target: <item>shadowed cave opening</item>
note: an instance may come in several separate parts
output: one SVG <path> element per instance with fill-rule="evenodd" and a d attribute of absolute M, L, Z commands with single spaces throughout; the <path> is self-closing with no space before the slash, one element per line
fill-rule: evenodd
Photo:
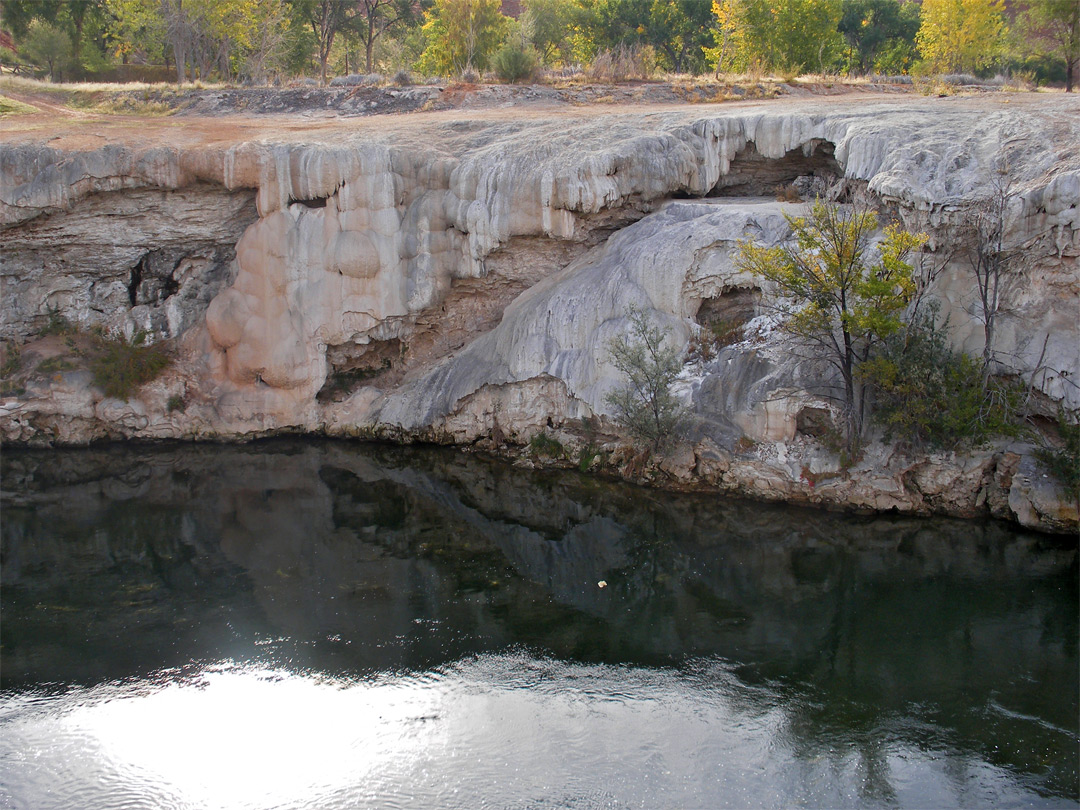
<path fill-rule="evenodd" d="M 717 296 L 703 299 L 695 316 L 695 321 L 702 327 L 718 348 L 741 340 L 743 328 L 757 313 L 761 298 L 761 289 L 756 287 L 743 288 L 737 287 L 724 287 Z"/>
<path fill-rule="evenodd" d="M 345 399 L 360 387 L 372 384 L 400 360 L 406 347 L 399 338 L 385 340 L 374 340 L 367 344 L 348 343 L 328 346 L 326 357 L 330 369 L 325 382 L 317 395 L 318 402 L 337 402 Z"/>
<path fill-rule="evenodd" d="M 130 306 L 159 304 L 177 292 L 180 286 L 179 282 L 175 277 L 175 273 L 180 263 L 186 256 L 186 252 L 166 249 L 147 251 L 131 269 L 127 289 Z"/>
<path fill-rule="evenodd" d="M 288 205 L 298 204 L 310 209 L 326 208 L 329 197 L 319 197 L 317 198 L 294 199 L 290 197 Z"/>
<path fill-rule="evenodd" d="M 690 338 L 689 357 L 692 361 L 712 362 L 724 348 L 743 340 L 745 325 L 758 314 L 762 291 L 756 287 L 730 287 L 725 287 L 715 296 L 702 299 L 694 318 L 702 330 Z"/>
<path fill-rule="evenodd" d="M 824 408 L 810 407 L 803 407 L 796 416 L 796 429 L 797 433 L 820 440 L 835 443 L 839 441 L 839 429 L 831 412 Z"/>
<path fill-rule="evenodd" d="M 713 197 L 755 197 L 776 195 L 778 188 L 794 185 L 799 179 L 800 192 L 804 198 L 812 198 L 814 186 L 825 189 L 844 176 L 843 170 L 834 157 L 835 145 L 831 142 L 814 139 L 804 147 L 792 149 L 779 159 L 764 157 L 751 142 L 731 160 L 728 173 L 720 177 L 717 183 L 706 196 Z"/>

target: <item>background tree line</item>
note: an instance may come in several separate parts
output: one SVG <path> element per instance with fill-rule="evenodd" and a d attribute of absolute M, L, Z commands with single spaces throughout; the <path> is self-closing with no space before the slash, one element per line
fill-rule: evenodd
<path fill-rule="evenodd" d="M 505 81 L 528 77 L 538 68 L 557 70 L 593 69 L 606 78 L 645 77 L 658 71 L 690 74 L 758 72 L 788 76 L 807 72 L 846 75 L 925 73 L 1021 73 L 1040 83 L 1066 83 L 1071 90 L 1080 58 L 1080 0 L 933 0 L 635 0 L 524 0 L 508 4 L 517 16 L 506 16 L 501 0 L 1 0 L 0 23 L 12 36 L 0 50 L 0 60 L 9 66 L 33 66 L 54 80 L 111 77 L 120 66 L 153 65 L 176 81 L 265 81 L 359 73 L 413 71 L 423 75 L 457 76 L 494 69 Z"/>

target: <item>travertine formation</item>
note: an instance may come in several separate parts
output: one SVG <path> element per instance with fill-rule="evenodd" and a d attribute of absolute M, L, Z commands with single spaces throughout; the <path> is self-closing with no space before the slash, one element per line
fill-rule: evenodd
<path fill-rule="evenodd" d="M 768 313 L 769 287 L 737 271 L 733 253 L 744 238 L 779 244 L 790 233 L 783 215 L 800 215 L 805 205 L 771 201 L 777 184 L 867 196 L 908 227 L 928 232 L 935 259 L 949 260 L 933 290 L 961 348 L 981 353 L 983 331 L 969 270 L 958 243 L 970 206 L 1007 184 L 1007 242 L 1025 257 L 998 323 L 996 348 L 1001 372 L 1019 374 L 1040 396 L 1043 409 L 1079 407 L 1080 108 L 1069 98 L 1037 97 L 1018 110 L 998 101 L 910 100 L 844 105 L 802 102 L 563 117 L 398 118 L 383 129 L 325 131 L 185 149 L 120 143 L 81 152 L 28 144 L 0 149 L 4 337 L 25 340 L 55 311 L 79 324 L 175 340 L 181 358 L 172 371 L 128 403 L 105 399 L 76 371 L 35 383 L 0 407 L 0 428 L 7 439 L 79 442 L 102 436 L 242 437 L 280 430 L 426 437 L 459 443 L 525 441 L 540 430 L 561 431 L 567 443 L 610 410 L 604 398 L 621 381 L 606 348 L 626 327 L 629 308 L 642 309 L 685 348 L 716 312 L 745 326 L 716 358 L 688 361 L 679 390 L 696 417 L 688 438 L 694 448 L 671 475 L 769 496 L 768 475 L 731 461 L 730 450 L 742 436 L 760 444 L 757 460 L 785 482 L 770 489 L 786 497 L 917 511 L 938 508 L 925 491 L 905 485 L 911 467 L 883 450 L 876 469 L 900 491 L 883 499 L 806 483 L 804 470 L 832 472 L 822 448 L 806 449 L 799 421 L 830 409 L 828 368 L 793 354 Z M 1000 454 L 988 454 L 954 512 L 978 511 L 987 481 L 1003 475 Z M 1024 522 L 1052 526 L 1071 519 L 1040 515 Z"/>

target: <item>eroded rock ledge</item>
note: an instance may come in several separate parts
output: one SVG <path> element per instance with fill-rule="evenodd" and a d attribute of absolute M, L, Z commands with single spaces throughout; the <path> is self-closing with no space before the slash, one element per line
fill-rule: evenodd
<path fill-rule="evenodd" d="M 24 141 L 0 149 L 3 337 L 22 344 L 28 362 L 40 357 L 30 337 L 59 314 L 84 329 L 147 333 L 176 347 L 177 361 L 168 373 L 127 402 L 105 398 L 79 368 L 44 375 L 25 368 L 23 392 L 0 402 L 0 431 L 6 442 L 82 443 L 104 438 L 246 438 L 280 431 L 425 439 L 494 448 L 520 447 L 543 430 L 577 457 L 593 453 L 623 474 L 781 499 L 904 512 L 991 513 L 1050 530 L 1075 530 L 1076 513 L 1021 446 L 958 457 L 910 457 L 877 443 L 860 463 L 844 470 L 807 425 L 830 409 L 828 370 L 793 354 L 767 314 L 771 291 L 738 271 L 732 256 L 742 238 L 777 243 L 789 236 L 784 214 L 801 213 L 802 204 L 772 201 L 777 184 L 868 195 L 890 217 L 930 234 L 933 256 L 947 263 L 934 288 L 957 346 L 978 354 L 983 342 L 969 274 L 957 244 L 969 204 L 987 196 L 1003 175 L 1009 185 L 1008 240 L 1024 250 L 1023 280 L 999 320 L 999 370 L 1029 381 L 1044 411 L 1079 407 L 1080 105 L 1065 97 L 1018 97 L 1011 107 L 997 100 L 801 102 L 548 117 L 490 113 L 468 118 L 412 116 L 359 126 L 288 127 L 258 139 L 222 139 L 171 146 L 165 137 L 119 138 L 101 149 Z M 632 306 L 645 309 L 683 346 L 716 318 L 736 322 L 737 338 L 713 358 L 688 361 L 680 392 L 696 416 L 686 446 L 658 467 L 642 469 L 612 428 L 604 398 L 620 381 L 605 351 Z"/>

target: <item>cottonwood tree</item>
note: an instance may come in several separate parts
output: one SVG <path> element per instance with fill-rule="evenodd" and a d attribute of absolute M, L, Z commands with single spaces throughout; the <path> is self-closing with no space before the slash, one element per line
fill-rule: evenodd
<path fill-rule="evenodd" d="M 646 41 L 660 53 L 668 68 L 677 73 L 696 71 L 702 67 L 704 49 L 710 43 L 714 19 L 710 5 L 702 0 L 653 0 L 649 8 L 648 20 L 645 26 Z"/>
<path fill-rule="evenodd" d="M 166 52 L 167 28 L 159 3 L 154 0 L 106 0 L 106 12 L 105 33 L 110 49 L 126 63 L 129 57 L 140 52 L 152 58 L 161 58 Z"/>
<path fill-rule="evenodd" d="M 1064 60 L 1066 68 L 1066 92 L 1072 92 L 1077 76 L 1077 69 L 1080 64 L 1080 2 L 1076 0 L 1031 0 L 1028 8 L 1021 17 L 1021 26 L 1027 40 L 1043 53 Z"/>
<path fill-rule="evenodd" d="M 836 27 L 841 19 L 841 0 L 720 0 L 712 6 L 716 24 L 714 37 L 717 47 L 707 52 L 719 70 L 758 68 L 797 71 L 806 69 L 821 70 L 831 62 L 844 42 Z"/>
<path fill-rule="evenodd" d="M 873 69 L 880 54 L 900 46 L 912 47 L 919 27 L 918 9 L 913 3 L 901 3 L 896 0 L 843 0 L 841 16 L 838 27 L 848 46 L 848 66 L 863 75 Z"/>
<path fill-rule="evenodd" d="M 735 66 L 739 55 L 743 50 L 742 39 L 743 41 L 742 28 L 739 21 L 737 0 L 712 0 L 712 11 L 715 21 L 713 28 L 713 40 L 715 48 L 703 48 L 706 59 L 714 68 L 714 75 L 718 77 Z"/>
<path fill-rule="evenodd" d="M 426 14 L 426 20 L 422 29 L 427 45 L 421 59 L 423 68 L 445 75 L 459 74 L 468 69 L 484 70 L 504 39 L 510 20 L 501 13 L 499 0 L 435 0 L 435 4 Z"/>
<path fill-rule="evenodd" d="M 866 390 L 858 370 L 870 357 L 876 346 L 903 326 L 902 315 L 918 290 L 913 268 L 905 259 L 924 242 L 926 238 L 888 225 L 883 239 L 876 245 L 876 261 L 870 255 L 871 239 L 877 229 L 877 218 L 873 212 L 819 202 L 814 203 L 809 219 L 786 216 L 792 230 L 792 240 L 777 247 L 767 247 L 746 243 L 741 244 L 738 262 L 740 269 L 773 282 L 781 297 L 775 306 L 784 317 L 782 329 L 815 347 L 838 372 L 842 382 L 842 402 L 846 418 L 846 435 L 849 451 L 856 451 L 862 434 L 866 404 Z"/>
<path fill-rule="evenodd" d="M 635 440 L 649 445 L 653 451 L 660 451 L 674 438 L 684 417 L 683 408 L 672 392 L 672 386 L 682 367 L 680 354 L 669 340 L 669 330 L 662 329 L 651 322 L 647 314 L 639 308 L 633 307 L 627 311 L 630 328 L 628 333 L 613 340 L 608 347 L 610 363 L 625 375 L 625 383 L 606 397 L 606 402 L 615 409 L 619 421 L 624 425 Z"/>
<path fill-rule="evenodd" d="M 398 26 L 410 23 L 419 16 L 420 5 L 418 0 L 357 0 L 355 24 L 365 48 L 365 60 L 367 73 L 373 72 L 374 49 L 375 43 L 382 35 Z"/>
<path fill-rule="evenodd" d="M 1004 14 L 1005 0 L 923 0 L 921 8 L 921 23 L 916 38 L 920 52 L 935 72 L 972 71 L 987 67 L 999 57 L 1003 49 L 1006 30 Z"/>
<path fill-rule="evenodd" d="M 287 8 L 283 0 L 256 0 L 247 30 L 244 51 L 244 63 L 247 73 L 258 83 L 264 82 L 271 70 L 280 70 L 284 61 L 290 22 Z"/>
<path fill-rule="evenodd" d="M 527 0 L 520 20 L 523 28 L 529 32 L 529 39 L 543 64 L 548 65 L 553 64 L 567 47 L 566 41 L 569 31 L 570 18 L 574 10 L 573 6 L 565 0 Z"/>
<path fill-rule="evenodd" d="M 353 6 L 348 0 L 292 0 L 292 13 L 304 19 L 310 27 L 314 35 L 320 70 L 320 77 L 323 84 L 327 83 L 327 66 L 334 43 L 337 38 L 350 23 Z"/>

